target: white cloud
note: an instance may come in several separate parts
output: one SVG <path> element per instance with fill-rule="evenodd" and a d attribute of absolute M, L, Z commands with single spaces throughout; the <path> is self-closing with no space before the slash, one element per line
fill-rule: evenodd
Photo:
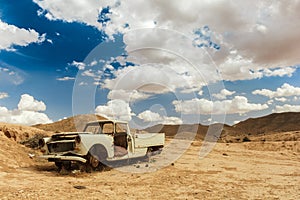
<path fill-rule="evenodd" d="M 262 95 L 270 98 L 279 97 L 285 97 L 296 96 L 300 96 L 300 87 L 295 87 L 291 85 L 287 84 L 289 83 L 284 83 L 281 87 L 276 89 L 276 91 L 272 91 L 267 89 L 257 90 L 253 91 L 252 94 L 258 95 Z"/>
<path fill-rule="evenodd" d="M 0 92 L 0 99 L 8 98 L 9 97 L 8 93 L 4 92 Z"/>
<path fill-rule="evenodd" d="M 203 94 L 203 90 L 200 90 L 198 93 L 199 96 L 202 96 Z"/>
<path fill-rule="evenodd" d="M 242 121 L 237 120 L 233 122 L 234 125 L 240 123 Z"/>
<path fill-rule="evenodd" d="M 173 101 L 173 104 L 175 107 L 176 112 L 184 114 L 234 114 L 238 113 L 239 114 L 243 114 L 248 112 L 253 111 L 263 110 L 268 108 L 268 104 L 259 104 L 249 103 L 247 98 L 243 96 L 235 96 L 232 100 L 214 101 L 214 102 L 209 100 L 203 99 L 195 99 L 183 101 Z"/>
<path fill-rule="evenodd" d="M 56 80 L 60 81 L 64 81 L 75 80 L 75 78 L 74 77 L 70 77 L 66 76 L 68 77 L 57 78 Z"/>
<path fill-rule="evenodd" d="M 230 91 L 226 89 L 222 89 L 219 94 L 213 94 L 212 96 L 216 97 L 218 99 L 226 99 L 227 96 L 230 96 L 234 94 L 236 92 L 234 91 Z"/>
<path fill-rule="evenodd" d="M 147 110 L 139 114 L 138 115 L 137 117 L 141 119 L 145 122 L 155 122 L 162 121 L 163 119 L 160 115 L 160 114 L 153 112 L 149 110 Z"/>
<path fill-rule="evenodd" d="M 131 109 L 128 103 L 122 100 L 117 99 L 115 100 L 108 101 L 107 105 L 101 105 L 97 106 L 95 110 L 96 114 L 97 114 L 108 117 L 109 118 L 122 120 L 129 121 L 131 120 L 133 115 L 135 115 L 136 114 L 132 113 Z"/>
<path fill-rule="evenodd" d="M 5 85 L 9 83 L 9 84 L 18 85 L 22 84 L 24 81 L 24 79 L 25 73 L 21 70 L 15 67 L 9 65 L 5 63 L 0 63 L 0 78 L 0 83 L 1 85 Z M 5 66 L 3 67 L 1 67 L 1 66 Z"/>
<path fill-rule="evenodd" d="M 26 29 L 17 27 L 13 25 L 10 25 L 0 20 L 0 50 L 13 50 L 13 46 L 15 45 L 22 46 L 26 46 L 30 44 L 31 43 L 39 43 L 44 41 L 45 39 L 45 34 L 41 35 L 39 33 L 32 29 Z"/>
<path fill-rule="evenodd" d="M 50 20 L 62 20 L 68 22 L 79 22 L 96 27 L 101 28 L 101 26 L 98 22 L 99 9 L 101 12 L 101 6 L 105 7 L 109 3 L 106 1 L 90 0 L 86 1 L 70 0 L 59 1 L 61 0 L 32 0 L 37 4 L 44 10 L 42 11 L 38 11 L 39 15 L 43 15 Z"/>
<path fill-rule="evenodd" d="M 151 95 L 140 92 L 139 92 L 136 90 L 129 91 L 123 90 L 112 90 L 108 93 L 107 98 L 110 99 L 119 99 L 123 100 L 127 102 L 132 102 L 146 99 L 150 97 Z"/>
<path fill-rule="evenodd" d="M 72 63 L 69 63 L 69 65 L 77 67 L 79 70 L 84 70 L 86 66 L 86 64 L 82 62 L 73 61 Z"/>
<path fill-rule="evenodd" d="M 268 105 L 272 105 L 274 102 L 274 100 L 272 99 L 268 100 L 267 103 Z"/>
<path fill-rule="evenodd" d="M 90 69 L 88 70 L 86 70 L 81 73 L 82 76 L 93 77 L 94 78 L 98 76 L 94 73 L 96 72 L 92 72 L 94 71 Z"/>
<path fill-rule="evenodd" d="M 22 97 L 21 98 L 18 104 L 18 110 L 23 111 L 45 111 L 46 109 L 46 105 L 41 101 L 35 100 L 34 97 L 28 94 L 24 94 L 20 96 Z"/>
<path fill-rule="evenodd" d="M 277 113 L 288 112 L 300 112 L 300 105 L 292 105 L 286 104 L 282 106 L 276 106 L 274 110 L 272 111 Z"/>
<path fill-rule="evenodd" d="M 179 31 L 189 36 L 193 37 L 191 33 L 197 28 L 202 27 L 207 24 L 215 31 L 215 35 L 212 35 L 213 40 L 222 45 L 220 51 L 212 53 L 212 58 L 220 67 L 220 71 L 226 80 L 240 80 L 258 78 L 265 76 L 276 76 L 291 75 L 294 69 L 284 66 L 291 66 L 299 64 L 298 56 L 300 52 L 299 48 L 293 44 L 299 40 L 300 28 L 297 24 L 296 17 L 300 15 L 297 10 L 300 6 L 300 2 L 296 0 L 289 2 L 280 2 L 272 1 L 272 3 L 257 1 L 250 3 L 243 1 L 239 2 L 217 1 L 202 1 L 192 0 L 188 2 L 184 2 L 176 0 L 168 1 L 136 1 L 134 5 L 123 0 L 119 6 L 111 6 L 112 14 L 109 15 L 111 20 L 104 29 L 109 35 L 118 32 L 126 32 L 126 28 L 120 28 L 127 23 L 131 29 L 153 27 L 150 23 L 155 21 L 155 27 Z M 143 36 L 144 32 L 139 32 L 140 36 L 143 40 L 136 41 L 128 40 L 124 40 L 129 49 L 138 42 L 146 46 L 150 44 L 148 38 Z M 170 41 L 161 36 L 159 41 L 162 47 Z M 185 48 L 184 50 L 189 52 L 189 49 Z M 232 54 L 229 52 L 237 52 Z"/>
<path fill-rule="evenodd" d="M 88 85 L 87 83 L 82 81 L 82 82 L 79 83 L 79 86 L 83 86 Z"/>
<path fill-rule="evenodd" d="M 94 85 L 98 86 L 101 85 L 101 83 L 97 81 L 93 82 L 93 86 Z"/>
<path fill-rule="evenodd" d="M 111 71 L 115 70 L 113 69 L 115 68 L 111 65 L 106 65 L 105 68 Z"/>
<path fill-rule="evenodd" d="M 277 76 L 281 77 L 286 76 L 291 77 L 296 70 L 296 68 L 294 67 L 284 67 L 286 68 L 282 68 L 272 69 L 274 70 L 270 69 L 264 69 L 264 72 L 265 76 L 269 77 L 272 76 Z"/>
<path fill-rule="evenodd" d="M 153 112 L 149 110 L 146 110 L 138 115 L 137 117 L 141 119 L 145 122 L 154 122 L 164 124 L 182 124 L 183 122 L 180 118 L 176 117 L 161 116 L 159 113 Z"/>
<path fill-rule="evenodd" d="M 174 63 L 170 63 L 169 65 L 153 64 L 147 64 L 140 66 L 130 66 L 120 69 L 113 71 L 114 79 L 105 79 L 102 87 L 112 90 L 119 90 L 144 92 L 152 94 L 160 94 L 169 92 L 173 92 L 177 89 L 182 90 L 183 93 L 188 90 L 199 91 L 206 82 L 198 76 L 198 71 L 191 66 L 182 67 L 183 63 L 178 62 Z"/>
<path fill-rule="evenodd" d="M 46 40 L 46 41 L 52 44 L 53 44 L 53 40 L 49 39 Z"/>
<path fill-rule="evenodd" d="M 279 97 L 281 98 L 275 98 L 275 100 L 280 102 L 284 102 L 288 101 L 288 99 L 283 97 Z"/>
<path fill-rule="evenodd" d="M 7 72 L 9 72 L 9 69 L 7 68 L 2 68 L 1 66 L 0 71 Z"/>
<path fill-rule="evenodd" d="M 98 62 L 94 60 L 95 61 L 93 61 L 88 65 L 90 66 L 94 66 L 98 64 Z"/>
<path fill-rule="evenodd" d="M 45 113 L 37 112 L 40 111 L 44 111 L 46 108 L 45 104 L 41 101 L 36 100 L 31 96 L 27 94 L 23 94 L 18 105 L 18 109 L 10 110 L 9 110 L 5 107 L 0 106 L 0 121 L 10 123 L 15 123 L 19 124 L 30 125 L 42 123 L 49 123 L 53 122 L 49 118 Z"/>
<path fill-rule="evenodd" d="M 176 117 L 164 117 L 163 120 L 162 124 L 167 124 L 172 125 L 176 124 L 174 125 L 178 124 L 182 124 L 183 122 L 180 118 Z"/>

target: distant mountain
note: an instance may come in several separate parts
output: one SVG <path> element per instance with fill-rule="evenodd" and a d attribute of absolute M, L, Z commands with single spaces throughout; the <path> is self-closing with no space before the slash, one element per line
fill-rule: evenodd
<path fill-rule="evenodd" d="M 222 134 L 224 134 L 224 128 L 228 127 L 228 125 L 218 124 L 214 124 L 210 126 L 203 125 L 199 124 L 192 124 L 172 125 L 166 125 L 160 124 L 145 129 L 146 132 L 154 132 L 165 133 L 167 137 L 172 137 L 176 135 L 178 133 L 197 133 L 195 137 L 197 138 L 195 139 L 199 139 L 203 140 L 209 128 L 210 128 L 210 132 L 213 132 L 222 131 Z"/>
<path fill-rule="evenodd" d="M 237 124 L 233 126 L 233 131 L 236 133 L 242 133 L 246 134 L 257 135 L 269 133 L 274 133 L 292 131 L 296 131 L 300 130 L 300 113 L 298 112 L 288 112 L 286 113 L 274 113 L 263 117 L 255 118 L 250 118 Z"/>
<path fill-rule="evenodd" d="M 53 123 L 45 124 L 40 124 L 32 126 L 46 131 L 59 132 L 78 132 L 83 131 L 84 128 L 87 122 L 99 120 L 104 120 L 107 118 L 98 115 L 88 114 L 84 115 L 79 115 L 65 119 Z"/>
<path fill-rule="evenodd" d="M 168 125 L 163 125 L 161 124 L 146 128 L 145 131 L 150 132 L 156 132 L 165 133 L 167 137 L 172 137 L 178 133 L 182 133 L 197 132 L 196 139 L 203 140 L 209 128 L 211 133 L 217 133 L 222 128 L 221 136 L 221 140 L 225 141 L 229 140 L 234 141 L 241 141 L 247 137 L 258 137 L 263 136 L 267 134 L 272 134 L 285 132 L 296 131 L 300 131 L 300 113 L 294 112 L 289 112 L 287 113 L 276 113 L 268 115 L 263 117 L 255 118 L 250 118 L 237 124 L 233 126 L 226 125 L 220 124 L 215 124 L 208 126 L 197 124 Z M 299 136 L 296 132 L 296 141 Z M 287 137 L 294 138 L 293 134 Z"/>

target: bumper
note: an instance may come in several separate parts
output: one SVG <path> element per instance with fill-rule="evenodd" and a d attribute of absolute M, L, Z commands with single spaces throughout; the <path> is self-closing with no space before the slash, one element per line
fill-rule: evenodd
<path fill-rule="evenodd" d="M 40 159 L 46 159 L 51 162 L 69 161 L 76 161 L 84 163 L 88 162 L 87 161 L 87 160 L 81 157 L 75 156 L 68 156 L 52 155 L 44 155 L 37 157 Z"/>

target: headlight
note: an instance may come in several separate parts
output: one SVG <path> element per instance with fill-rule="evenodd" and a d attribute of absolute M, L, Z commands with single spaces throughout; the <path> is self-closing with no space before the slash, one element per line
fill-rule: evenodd
<path fill-rule="evenodd" d="M 46 144 L 45 143 L 44 139 L 39 139 L 38 145 L 39 143 L 39 147 L 42 147 Z"/>
<path fill-rule="evenodd" d="M 75 141 L 78 145 L 81 141 L 81 140 L 80 136 L 77 136 L 75 139 Z"/>

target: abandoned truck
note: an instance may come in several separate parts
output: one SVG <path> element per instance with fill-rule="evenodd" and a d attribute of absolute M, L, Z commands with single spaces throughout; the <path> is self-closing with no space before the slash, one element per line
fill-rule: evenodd
<path fill-rule="evenodd" d="M 68 132 L 56 134 L 46 138 L 40 139 L 39 144 L 43 155 L 39 158 L 46 159 L 50 162 L 54 162 L 60 168 L 63 166 L 70 166 L 72 162 L 84 163 L 88 166 L 94 169 L 103 164 L 106 165 L 111 161 L 127 160 L 132 158 L 147 157 L 152 154 L 156 153 L 160 153 L 164 145 L 165 139 L 165 133 L 131 133 L 127 122 L 111 120 L 101 120 L 87 123 L 83 131 L 84 132 Z"/>

